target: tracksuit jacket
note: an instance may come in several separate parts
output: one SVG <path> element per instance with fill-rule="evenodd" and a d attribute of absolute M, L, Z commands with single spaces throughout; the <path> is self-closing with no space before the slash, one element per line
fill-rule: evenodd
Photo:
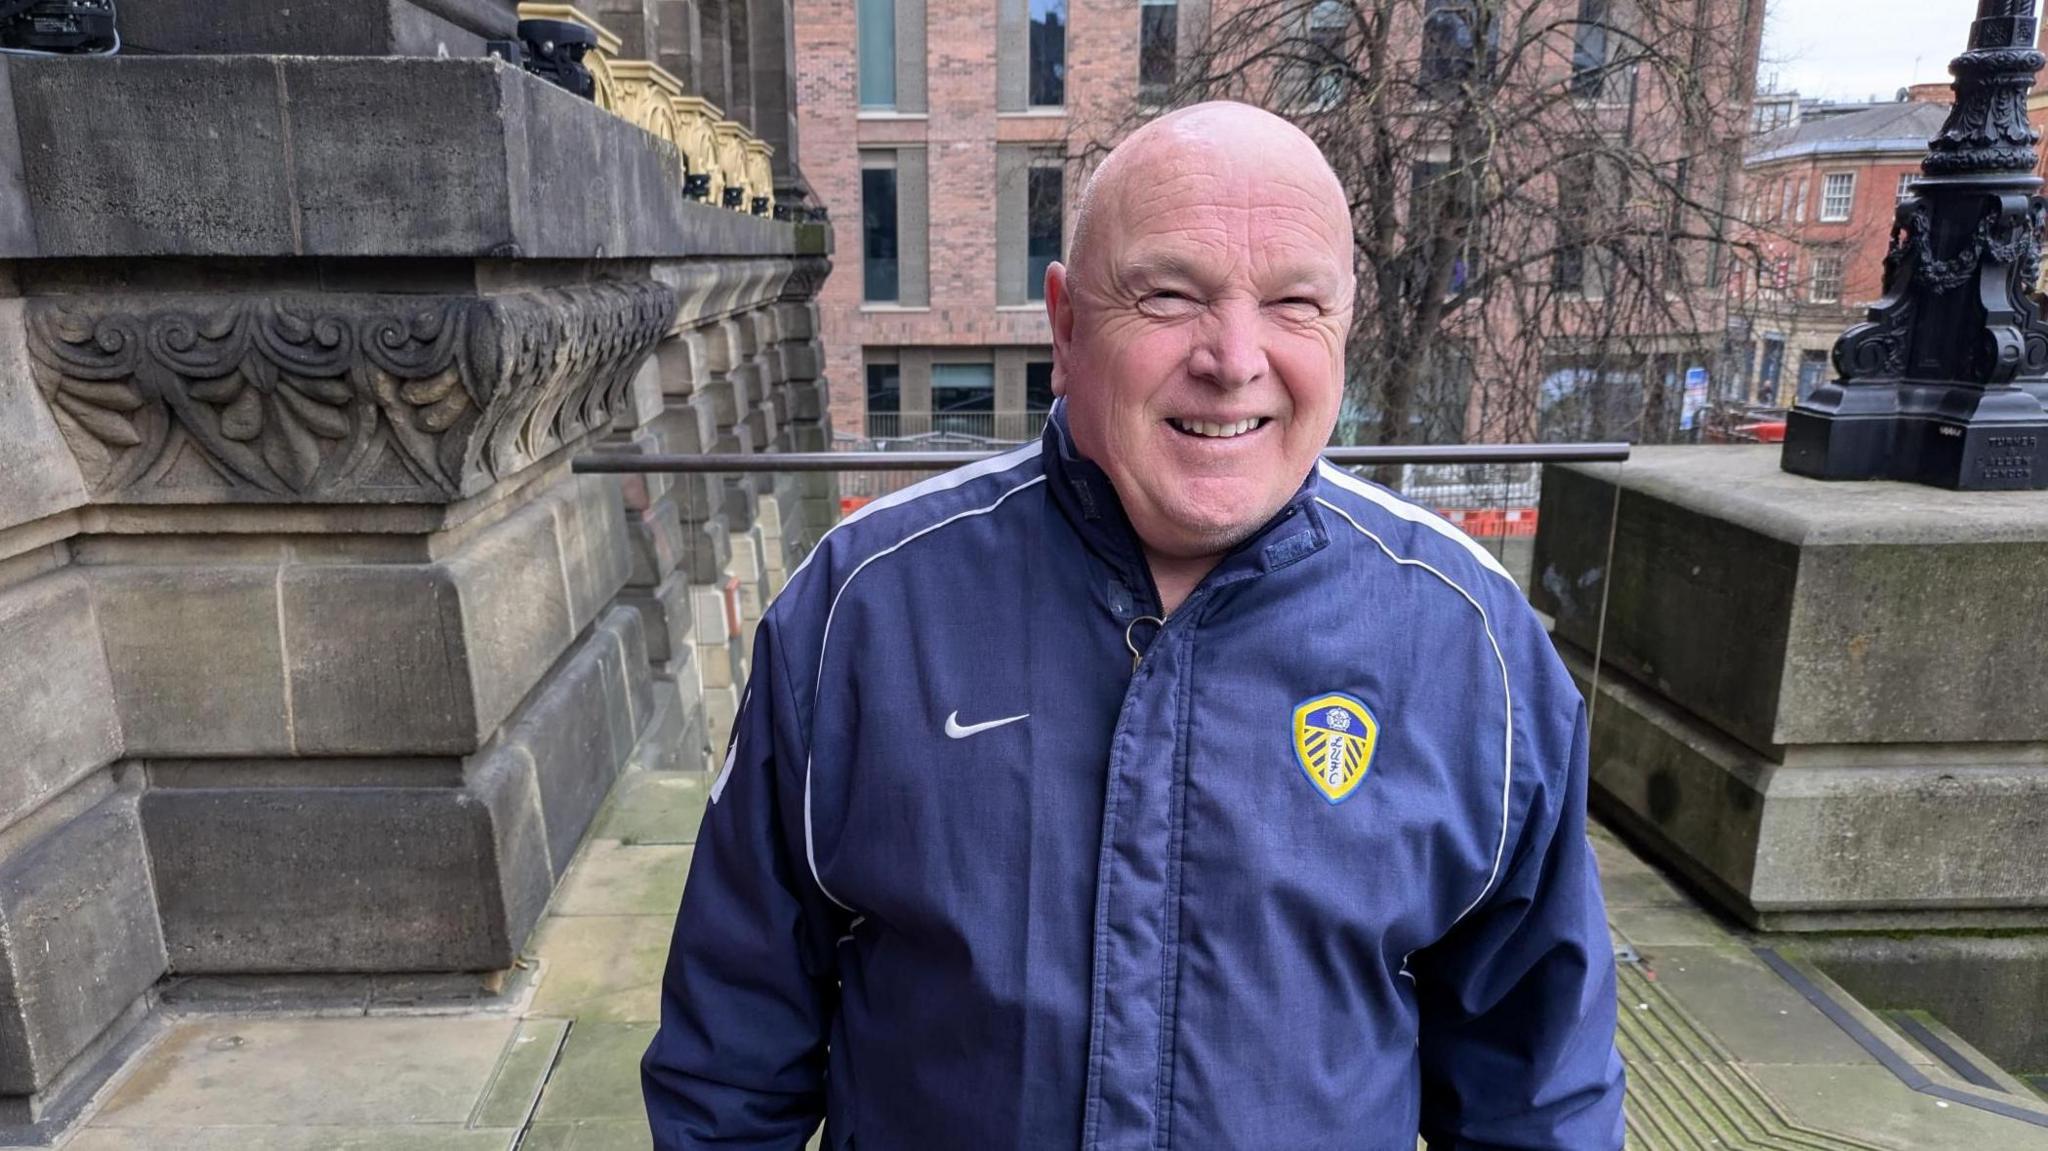
<path fill-rule="evenodd" d="M 1584 824 L 1587 731 L 1584 704 L 1515 585 L 1483 550 L 1430 513 L 1323 463 L 1259 534 L 1233 550 L 1164 623 L 1144 557 L 1106 475 L 1074 450 L 1059 406 L 1041 442 L 872 502 L 827 534 L 764 616 L 731 746 L 710 791 L 664 978 L 660 1028 L 641 1065 L 655 1148 L 801 1148 L 823 1117 L 826 1149 L 1414 1149 L 1418 1130 L 1432 1148 L 1614 1151 L 1623 1145 L 1613 955 Z"/>

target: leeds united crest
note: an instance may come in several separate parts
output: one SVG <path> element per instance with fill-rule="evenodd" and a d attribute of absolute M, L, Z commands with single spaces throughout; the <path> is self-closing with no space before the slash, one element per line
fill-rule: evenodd
<path fill-rule="evenodd" d="M 1378 723 L 1362 701 L 1339 692 L 1310 698 L 1296 707 L 1293 714 L 1294 746 L 1298 764 L 1328 803 L 1336 804 L 1348 797 L 1365 777 L 1376 746 Z"/>

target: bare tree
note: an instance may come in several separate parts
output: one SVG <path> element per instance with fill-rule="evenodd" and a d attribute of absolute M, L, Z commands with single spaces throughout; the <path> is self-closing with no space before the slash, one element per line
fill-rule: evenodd
<path fill-rule="evenodd" d="M 1732 244 L 1762 0 L 1216 0 L 1207 36 L 1183 55 L 1167 104 L 1230 97 L 1285 113 L 1318 140 L 1351 196 L 1360 287 L 1340 437 L 1350 442 L 1601 437 L 1665 440 L 1678 426 L 1675 381 L 1692 365 L 1708 366 L 1725 339 L 1722 279 Z"/>

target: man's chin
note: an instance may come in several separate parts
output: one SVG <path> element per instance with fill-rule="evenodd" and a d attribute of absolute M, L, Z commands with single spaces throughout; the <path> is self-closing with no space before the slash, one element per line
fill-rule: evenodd
<path fill-rule="evenodd" d="M 1168 558 L 1190 560 L 1219 556 L 1233 549 L 1255 535 L 1270 518 L 1270 514 L 1247 520 L 1240 514 L 1204 515 L 1185 511 L 1171 517 L 1148 534 L 1162 538 L 1144 540 L 1151 551 Z"/>

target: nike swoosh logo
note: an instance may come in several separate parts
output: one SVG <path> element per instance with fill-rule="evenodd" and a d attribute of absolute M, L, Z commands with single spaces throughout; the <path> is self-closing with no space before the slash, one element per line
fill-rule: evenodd
<path fill-rule="evenodd" d="M 958 714 L 956 710 L 945 721 L 945 734 L 952 739 L 961 739 L 1028 718 L 1030 713 L 963 726 L 958 721 Z"/>

